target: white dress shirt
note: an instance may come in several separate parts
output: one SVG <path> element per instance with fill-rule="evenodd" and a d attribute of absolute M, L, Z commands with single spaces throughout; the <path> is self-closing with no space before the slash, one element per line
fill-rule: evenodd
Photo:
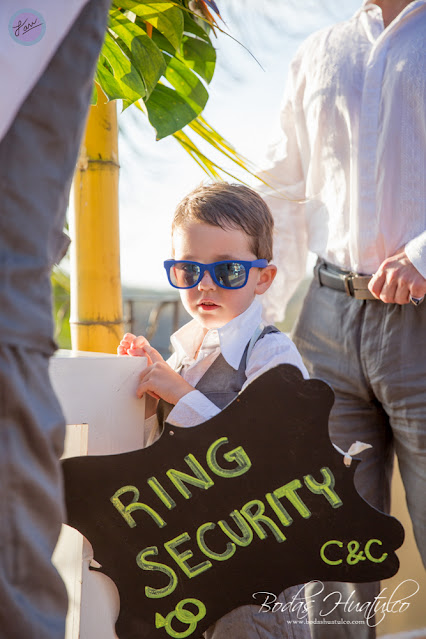
<path fill-rule="evenodd" d="M 194 387 L 221 352 L 233 369 L 238 370 L 245 348 L 256 331 L 261 325 L 262 305 L 257 295 L 249 308 L 219 329 L 210 329 L 204 336 L 204 330 L 196 320 L 191 321 L 172 335 L 171 341 L 175 351 L 167 362 L 175 370 L 180 369 L 180 375 Z M 283 363 L 291 364 L 299 368 L 305 378 L 309 377 L 300 355 L 290 338 L 283 333 L 271 333 L 266 335 L 253 346 L 247 358 L 246 374 L 247 379 L 241 390 L 268 369 Z M 200 391 L 194 390 L 182 397 L 169 414 L 167 422 L 179 426 L 195 426 L 211 418 L 222 411 Z M 146 430 L 149 434 L 148 443 L 152 442 L 154 438 L 152 432 L 157 430 L 156 415 L 146 420 Z"/>
<path fill-rule="evenodd" d="M 426 278 L 426 0 L 418 0 L 408 5 L 388 27 L 384 30 L 381 8 L 367 1 L 351 19 L 315 33 L 301 46 L 291 65 L 281 113 L 283 136 L 271 152 L 272 167 L 260 176 L 274 189 L 265 187 L 262 193 L 271 209 L 276 223 L 274 243 L 274 261 L 278 267 L 278 276 L 265 296 L 268 320 L 280 319 L 288 301 L 305 272 L 308 249 L 335 265 L 364 274 L 373 274 L 384 260 L 405 245 L 407 257 Z"/>

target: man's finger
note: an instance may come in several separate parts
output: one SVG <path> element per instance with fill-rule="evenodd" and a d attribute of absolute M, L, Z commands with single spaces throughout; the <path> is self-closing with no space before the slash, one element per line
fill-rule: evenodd
<path fill-rule="evenodd" d="M 380 293 L 380 298 L 383 302 L 388 303 L 395 303 L 396 299 L 395 299 L 398 286 L 398 281 L 385 281 Z"/>
<path fill-rule="evenodd" d="M 386 280 L 386 276 L 384 272 L 378 271 L 373 276 L 368 284 L 368 288 L 373 295 L 378 299 L 380 299 L 380 295 L 384 284 Z"/>
<path fill-rule="evenodd" d="M 400 284 L 397 289 L 395 295 L 395 303 L 402 305 L 407 304 L 410 302 L 410 294 L 408 286 L 404 284 Z"/>

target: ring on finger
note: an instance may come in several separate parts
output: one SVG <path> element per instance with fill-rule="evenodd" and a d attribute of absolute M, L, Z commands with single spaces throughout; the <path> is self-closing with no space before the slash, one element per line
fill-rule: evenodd
<path fill-rule="evenodd" d="M 425 297 L 425 296 L 420 297 L 422 298 L 413 297 L 410 293 L 409 300 L 413 305 L 418 306 L 422 303 Z"/>

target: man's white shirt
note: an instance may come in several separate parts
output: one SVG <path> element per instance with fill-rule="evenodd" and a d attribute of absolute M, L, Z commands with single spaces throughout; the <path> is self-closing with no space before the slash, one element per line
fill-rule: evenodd
<path fill-rule="evenodd" d="M 388 27 L 384 30 L 381 8 L 367 1 L 351 19 L 315 33 L 301 46 L 291 65 L 281 113 L 283 137 L 272 150 L 270 156 L 271 167 L 261 175 L 273 188 L 263 187 L 262 192 L 275 218 L 274 261 L 278 267 L 277 277 L 264 298 L 267 320 L 281 319 L 287 303 L 305 272 L 308 249 L 337 266 L 363 274 L 373 274 L 384 260 L 404 246 L 408 257 L 422 275 L 426 274 L 426 0 L 418 0 L 408 5 Z"/>

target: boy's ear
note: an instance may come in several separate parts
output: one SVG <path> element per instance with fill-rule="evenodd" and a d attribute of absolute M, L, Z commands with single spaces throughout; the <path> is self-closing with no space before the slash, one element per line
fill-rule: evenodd
<path fill-rule="evenodd" d="M 273 264 L 269 264 L 269 265 L 261 269 L 255 291 L 256 294 L 260 295 L 266 292 L 272 283 L 276 275 L 277 271 L 277 267 Z"/>

